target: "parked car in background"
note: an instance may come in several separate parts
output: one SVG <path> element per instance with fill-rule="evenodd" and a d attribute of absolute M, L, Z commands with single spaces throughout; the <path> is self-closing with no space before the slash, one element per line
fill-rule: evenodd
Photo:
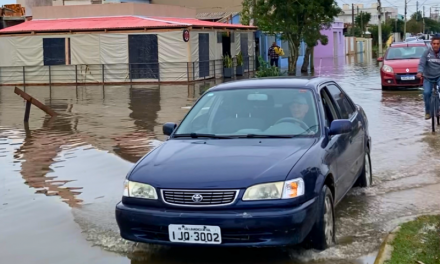
<path fill-rule="evenodd" d="M 419 39 L 416 37 L 407 37 L 405 40 L 405 42 L 409 42 L 416 41 Z"/>
<path fill-rule="evenodd" d="M 405 87 L 409 88 L 420 87 L 423 83 L 422 79 L 416 77 L 418 64 L 421 56 L 428 47 L 424 42 L 407 42 L 405 43 L 394 43 L 387 49 L 383 57 L 378 58 L 378 62 L 383 62 L 380 72 L 382 89 L 385 90 L 394 87 Z"/>
<path fill-rule="evenodd" d="M 433 47 L 431 45 L 431 40 L 424 40 L 424 42 L 428 47 L 429 48 Z"/>
<path fill-rule="evenodd" d="M 263 78 L 221 84 L 208 90 L 194 105 L 179 125 L 172 123 L 163 124 L 163 133 L 169 137 L 165 142 L 138 161 L 127 175 L 122 200 L 116 207 L 116 217 L 121 236 L 125 239 L 138 242 L 169 245 L 257 247 L 264 246 L 285 246 L 308 241 L 316 249 L 325 249 L 335 242 L 335 219 L 334 208 L 354 185 L 362 187 L 370 186 L 372 182 L 370 153 L 371 145 L 367 116 L 361 106 L 355 104 L 334 80 L 322 78 Z"/>

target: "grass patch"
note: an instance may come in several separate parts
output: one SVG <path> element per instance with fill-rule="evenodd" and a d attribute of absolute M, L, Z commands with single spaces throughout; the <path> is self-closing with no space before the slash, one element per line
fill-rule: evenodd
<path fill-rule="evenodd" d="M 389 264 L 402 264 L 417 263 L 418 260 L 426 264 L 440 264 L 440 215 L 437 216 L 423 216 L 418 218 L 414 221 L 403 224 L 392 244 L 394 248 L 391 259 L 385 263 Z"/>

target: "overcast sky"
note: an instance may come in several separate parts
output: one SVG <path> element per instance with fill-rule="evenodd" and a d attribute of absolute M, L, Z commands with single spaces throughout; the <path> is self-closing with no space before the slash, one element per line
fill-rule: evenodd
<path fill-rule="evenodd" d="M 408 18 L 412 13 L 416 12 L 417 6 L 417 1 L 419 4 L 419 10 L 423 10 L 423 6 L 425 6 L 425 12 L 426 16 L 429 16 L 429 11 L 430 7 L 434 7 L 436 3 L 440 10 L 440 0 L 408 0 Z M 404 4 L 405 0 L 382 0 L 382 7 L 397 7 L 399 14 L 404 14 Z M 371 0 L 356 1 L 352 2 L 349 0 L 336 0 L 341 7 L 343 4 L 347 4 L 351 5 L 353 3 L 363 3 L 365 7 L 369 7 L 373 3 L 377 3 L 377 1 Z M 0 5 L 9 4 L 15 4 L 17 0 L 0 0 Z"/>
<path fill-rule="evenodd" d="M 440 10 L 440 1 L 438 0 L 408 0 L 407 9 L 408 7 L 407 15 L 408 19 L 411 14 L 417 11 L 417 1 L 419 4 L 419 10 L 422 11 L 425 5 L 425 15 L 429 17 L 429 11 L 430 7 L 434 7 L 436 4 Z M 382 7 L 398 7 L 398 14 L 404 15 L 405 0 L 381 0 Z M 360 3 L 364 4 L 364 7 L 369 7 L 373 3 L 377 3 L 377 1 L 371 0 L 358 1 L 348 0 L 336 0 L 341 8 L 343 4 L 347 4 L 351 5 L 352 3 L 357 4 L 355 3 Z"/>

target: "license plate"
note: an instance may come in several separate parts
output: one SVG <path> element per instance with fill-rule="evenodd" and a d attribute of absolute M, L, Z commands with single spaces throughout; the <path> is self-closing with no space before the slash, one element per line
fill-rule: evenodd
<path fill-rule="evenodd" d="M 415 76 L 401 76 L 401 80 L 415 80 Z"/>
<path fill-rule="evenodd" d="M 220 227 L 216 226 L 191 225 L 175 225 L 171 224 L 169 227 L 169 238 L 171 242 L 187 243 L 202 244 L 221 244 L 222 240 L 221 239 L 221 232 Z"/>

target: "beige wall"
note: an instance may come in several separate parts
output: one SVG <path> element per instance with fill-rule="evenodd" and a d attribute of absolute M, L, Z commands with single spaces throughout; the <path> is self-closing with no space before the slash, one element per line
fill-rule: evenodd
<path fill-rule="evenodd" d="M 125 3 L 121 4 L 113 4 L 91 5 L 56 6 L 36 7 L 33 10 L 33 19 L 47 19 L 64 18 L 87 17 L 112 16 L 128 15 L 149 16 L 180 17 L 195 18 L 196 14 L 196 10 L 177 6 L 169 6 L 153 4 L 129 3 Z"/>
<path fill-rule="evenodd" d="M 234 12 L 238 12 L 242 10 L 242 0 L 151 0 L 152 4 L 173 5 L 180 6 L 189 8 L 193 8 L 197 9 L 197 13 L 218 12 L 223 12 L 227 11 Z"/>
<path fill-rule="evenodd" d="M 52 4 L 52 0 L 17 0 L 17 4 L 19 4 L 26 9 L 26 16 L 31 16 L 33 8 L 39 6 L 51 6 Z M 11 2 L 12 4 L 12 1 Z"/>

